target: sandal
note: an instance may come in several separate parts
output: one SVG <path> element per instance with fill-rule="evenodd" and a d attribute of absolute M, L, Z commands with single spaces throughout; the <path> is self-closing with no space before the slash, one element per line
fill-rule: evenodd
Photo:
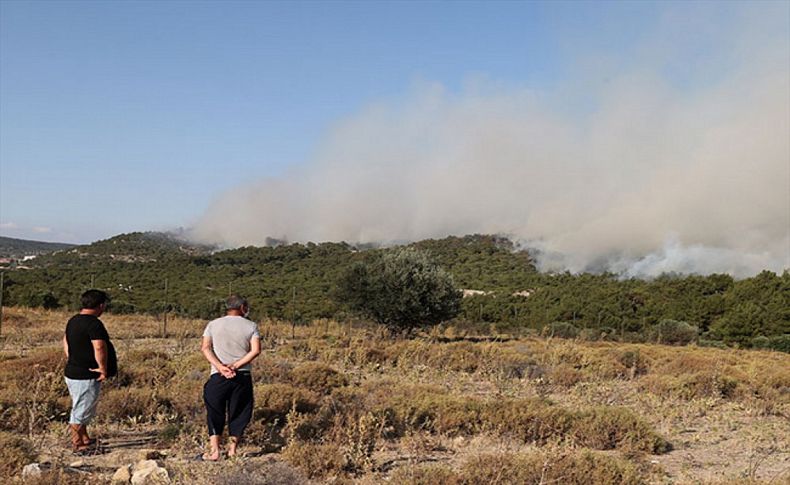
<path fill-rule="evenodd" d="M 72 454 L 75 456 L 85 457 L 86 456 L 93 456 L 99 454 L 98 450 L 92 448 L 88 446 L 80 447 L 72 450 Z"/>

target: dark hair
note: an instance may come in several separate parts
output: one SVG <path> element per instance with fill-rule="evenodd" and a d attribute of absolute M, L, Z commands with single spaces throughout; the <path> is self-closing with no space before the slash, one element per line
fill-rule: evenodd
<path fill-rule="evenodd" d="M 249 306 L 246 299 L 238 295 L 233 294 L 229 296 L 226 301 L 226 310 L 241 310 L 241 308 L 245 306 Z"/>
<path fill-rule="evenodd" d="M 98 308 L 102 304 L 107 303 L 110 299 L 108 294 L 103 291 L 95 289 L 91 289 L 84 292 L 81 296 L 81 305 L 82 309 L 94 309 Z"/>

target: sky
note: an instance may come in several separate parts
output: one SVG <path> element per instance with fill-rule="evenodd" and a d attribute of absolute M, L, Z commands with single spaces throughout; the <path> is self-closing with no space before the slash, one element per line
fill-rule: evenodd
<path fill-rule="evenodd" d="M 672 163 L 656 155 L 675 143 L 651 139 L 651 132 L 668 137 L 667 126 L 684 126 L 692 113 L 708 113 L 710 125 L 726 131 L 715 116 L 740 117 L 755 104 L 729 105 L 733 92 L 769 93 L 780 111 L 750 113 L 755 122 L 782 120 L 788 109 L 786 74 L 790 60 L 790 2 L 193 2 L 11 1 L 0 1 L 0 235 L 80 244 L 130 231 L 187 228 L 201 238 L 230 246 L 279 237 L 295 240 L 364 239 L 405 240 L 470 231 L 500 231 L 537 244 L 548 241 L 545 253 L 578 252 L 577 244 L 558 243 L 574 238 L 551 227 L 519 221 L 550 216 L 533 208 L 551 204 L 555 212 L 563 209 L 550 198 L 515 200 L 513 195 L 459 223 L 442 211 L 428 215 L 378 202 L 382 189 L 405 206 L 434 204 L 433 190 L 414 191 L 415 180 L 402 180 L 377 166 L 404 171 L 474 171 L 457 152 L 465 149 L 456 140 L 505 127 L 493 137 L 482 137 L 479 144 L 498 143 L 514 153 L 481 153 L 474 166 L 485 165 L 487 155 L 505 176 L 524 177 L 522 150 L 543 153 L 568 192 L 585 192 L 583 166 L 595 166 L 596 157 L 617 157 L 598 182 L 605 194 L 620 192 L 623 183 L 633 188 L 636 178 L 618 178 L 621 171 L 664 180 L 671 175 L 633 168 L 641 163 L 664 168 Z M 774 227 L 747 248 L 751 255 L 769 253 L 743 271 L 762 265 L 781 270 L 788 265 L 787 231 L 790 215 L 790 176 L 783 179 L 787 135 L 778 132 L 779 146 L 768 154 L 768 171 L 780 184 L 768 187 L 770 214 L 746 229 Z M 619 251 L 641 261 L 679 248 L 714 248 L 719 260 L 742 248 L 720 238 L 693 237 L 671 224 L 657 224 L 663 228 L 646 243 L 611 244 L 574 267 L 581 270 Z M 381 220 L 423 220 L 430 230 L 404 223 L 370 232 L 325 214 L 326 208 L 346 213 L 364 205 L 378 208 L 359 220 L 371 227 Z M 633 134 L 627 116 L 615 116 L 648 96 L 645 107 L 660 113 Z M 560 133 L 543 146 L 515 146 L 529 123 L 541 125 L 540 133 Z M 697 157 L 707 130 L 688 130 L 687 150 L 670 153 L 674 160 Z M 592 205 L 609 210 L 627 202 L 607 196 L 563 208 L 572 214 Z M 441 139 L 444 166 L 420 154 Z M 598 148 L 618 137 L 635 136 L 638 141 L 609 151 Z M 486 198 L 540 187 L 500 187 Z M 462 193 L 481 179 L 451 179 Z M 503 207 L 524 203 L 522 212 L 499 218 Z M 751 73 L 760 72 L 777 82 L 766 88 Z M 762 145 L 755 142 L 740 155 L 749 160 Z M 650 216 L 663 222 L 675 213 L 659 210 Z M 759 192 L 766 179 L 751 181 L 750 192 Z M 411 128 L 431 136 L 430 141 L 404 132 Z M 447 195 L 446 203 L 463 203 L 463 195 Z M 363 173 L 372 178 L 344 184 Z M 714 174 L 715 166 L 694 173 Z"/>

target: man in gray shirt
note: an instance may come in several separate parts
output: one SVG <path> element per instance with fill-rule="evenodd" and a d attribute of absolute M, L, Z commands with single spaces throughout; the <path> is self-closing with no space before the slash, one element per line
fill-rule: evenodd
<path fill-rule="evenodd" d="M 246 318 L 249 312 L 249 305 L 245 298 L 232 294 L 226 301 L 227 315 L 208 323 L 203 335 L 202 352 L 211 365 L 211 375 L 204 387 L 204 400 L 207 411 L 207 420 L 210 439 L 210 451 L 202 456 L 204 460 L 215 461 L 220 458 L 220 441 L 227 417 L 229 433 L 227 454 L 230 458 L 235 455 L 238 442 L 251 419 L 253 407 L 253 387 L 251 373 L 251 363 L 260 353 L 260 336 L 256 324 Z"/>

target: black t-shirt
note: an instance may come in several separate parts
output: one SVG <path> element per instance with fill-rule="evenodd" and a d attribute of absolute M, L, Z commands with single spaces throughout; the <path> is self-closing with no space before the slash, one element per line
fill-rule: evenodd
<path fill-rule="evenodd" d="M 85 315 L 79 314 L 72 317 L 68 322 L 65 331 L 69 355 L 65 370 L 65 376 L 71 379 L 85 380 L 99 378 L 99 373 L 88 370 L 98 368 L 98 364 L 95 358 L 92 340 L 103 340 L 107 342 L 107 376 L 111 377 L 117 373 L 117 359 L 114 348 L 105 327 L 99 318 L 93 315 Z"/>

